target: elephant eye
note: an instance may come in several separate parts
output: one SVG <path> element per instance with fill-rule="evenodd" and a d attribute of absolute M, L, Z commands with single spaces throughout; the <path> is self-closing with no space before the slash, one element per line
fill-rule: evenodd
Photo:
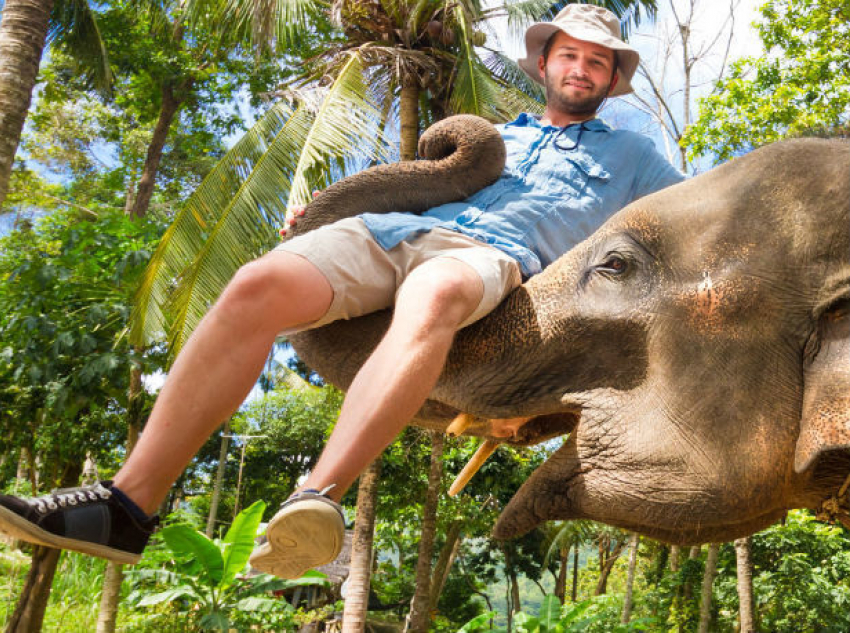
<path fill-rule="evenodd" d="M 603 263 L 597 267 L 599 271 L 611 274 L 619 275 L 625 272 L 627 268 L 627 262 L 621 255 L 614 253 L 608 255 Z"/>

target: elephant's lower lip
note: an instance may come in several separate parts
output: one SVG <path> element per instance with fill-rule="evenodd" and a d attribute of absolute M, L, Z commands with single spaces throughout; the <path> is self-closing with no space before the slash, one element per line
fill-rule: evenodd
<path fill-rule="evenodd" d="M 569 411 L 535 416 L 521 427 L 514 436 L 508 439 L 496 438 L 504 443 L 516 446 L 529 446 L 541 443 L 550 439 L 572 433 L 578 424 L 580 413 Z"/>

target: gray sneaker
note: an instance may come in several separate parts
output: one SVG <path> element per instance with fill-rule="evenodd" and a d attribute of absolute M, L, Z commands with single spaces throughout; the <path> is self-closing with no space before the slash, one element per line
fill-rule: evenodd
<path fill-rule="evenodd" d="M 295 494 L 282 504 L 280 509 L 268 524 L 266 534 L 266 542 L 259 546 L 250 557 L 250 565 L 259 571 L 287 579 L 297 579 L 310 569 L 333 562 L 340 553 L 344 539 L 345 525 L 341 506 L 323 494 L 325 491 L 306 490 Z"/>

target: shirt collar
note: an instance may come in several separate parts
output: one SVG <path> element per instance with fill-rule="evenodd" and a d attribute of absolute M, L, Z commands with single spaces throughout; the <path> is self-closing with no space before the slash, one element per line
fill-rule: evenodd
<path fill-rule="evenodd" d="M 540 117 L 523 111 L 514 121 L 505 124 L 505 127 L 536 127 L 542 129 L 548 128 L 553 129 L 559 129 L 558 127 L 547 125 L 545 126 L 540 123 Z M 604 132 L 612 132 L 611 128 L 597 117 L 583 123 L 585 130 Z"/>

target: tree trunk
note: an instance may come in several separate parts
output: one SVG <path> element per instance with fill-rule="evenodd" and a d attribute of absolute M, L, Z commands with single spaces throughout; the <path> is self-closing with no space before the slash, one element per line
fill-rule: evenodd
<path fill-rule="evenodd" d="M 41 546 L 33 546 L 32 561 L 25 583 L 14 612 L 6 629 L 7 633 L 30 633 L 40 631 L 49 597 L 53 579 L 61 551 Z M 72 487 L 78 483 L 82 468 L 82 464 L 69 464 L 66 468 L 60 483 L 60 488 Z"/>
<path fill-rule="evenodd" d="M 14 613 L 9 621 L 6 633 L 30 633 L 40 631 L 41 629 L 53 579 L 61 551 L 56 549 L 39 546 L 33 546 L 31 567 Z"/>
<path fill-rule="evenodd" d="M 578 570 L 579 562 L 579 556 L 580 552 L 578 543 L 574 547 L 573 565 L 572 576 L 571 596 L 571 600 L 574 604 L 577 599 Z"/>
<path fill-rule="evenodd" d="M 430 433 L 432 445 L 430 467 L 428 481 L 428 488 L 424 505 L 415 581 L 415 590 L 411 605 L 409 621 L 409 629 L 416 633 L 426 633 L 430 623 L 430 589 L 432 561 L 436 528 L 436 519 L 443 465 L 444 435 L 436 430 Z"/>
<path fill-rule="evenodd" d="M 630 551 L 625 596 L 621 619 L 621 624 L 628 624 L 631 615 L 633 600 L 633 594 L 634 582 L 639 544 L 639 537 L 635 532 L 630 539 Z"/>
<path fill-rule="evenodd" d="M 446 540 L 441 551 L 432 575 L 429 603 L 429 609 L 432 613 L 436 611 L 438 603 L 453 563 L 457 555 L 462 539 L 461 535 L 462 521 L 458 520 L 454 520 L 450 525 L 447 531 Z"/>
<path fill-rule="evenodd" d="M 102 585 L 102 590 L 96 631 L 99 633 L 113 633 L 116 628 L 117 614 L 120 601 L 120 590 L 123 578 L 123 565 L 109 561 L 107 564 Z"/>
<path fill-rule="evenodd" d="M 365 630 L 370 584 L 374 528 L 378 484 L 380 476 L 380 457 L 376 459 L 360 476 L 352 551 L 348 581 L 348 589 L 343 612 L 342 633 L 359 633 Z"/>
<path fill-rule="evenodd" d="M 513 611 L 517 612 L 521 611 L 521 599 L 518 584 L 518 578 L 515 571 L 511 571 L 510 576 L 511 599 Z"/>
<path fill-rule="evenodd" d="M 708 633 L 711 617 L 712 594 L 713 584 L 717 571 L 717 563 L 719 547 L 718 543 L 711 543 L 708 549 L 702 587 L 702 593 L 700 605 L 700 617 L 698 633 Z"/>
<path fill-rule="evenodd" d="M 693 597 L 693 587 L 690 582 L 686 582 L 683 586 L 683 593 L 685 601 L 690 601 Z M 701 553 L 701 546 L 692 546 L 689 551 L 688 559 L 693 560 L 697 559 Z"/>
<path fill-rule="evenodd" d="M 739 600 L 740 633 L 753 633 L 757 630 L 754 617 L 754 600 L 751 555 L 751 537 L 734 540 L 737 562 L 737 585 Z"/>
<path fill-rule="evenodd" d="M 678 572 L 679 568 L 680 557 L 681 549 L 679 545 L 673 545 L 670 549 L 670 568 L 672 572 Z"/>
<path fill-rule="evenodd" d="M 403 78 L 400 97 L 400 158 L 402 160 L 415 160 L 418 141 L 418 110 L 419 88 L 418 80 L 414 77 Z"/>
<path fill-rule="evenodd" d="M 118 609 L 120 601 L 120 590 L 123 579 L 123 565 L 109 561 L 104 575 L 96 633 L 113 633 L 116 628 Z M 128 428 L 126 444 L 128 457 L 133 450 L 138 440 L 141 430 L 144 405 L 144 392 L 142 382 L 142 367 L 135 364 L 131 366 L 128 391 L 128 403 L 127 418 Z M 140 358 L 144 351 L 142 347 L 136 347 L 134 351 Z"/>
<path fill-rule="evenodd" d="M 185 97 L 185 92 L 191 88 L 192 80 L 185 80 L 177 89 L 178 94 L 175 94 L 175 87 L 169 84 L 162 85 L 162 101 L 158 118 L 147 153 L 141 177 L 137 186 L 136 197 L 130 212 L 131 218 L 140 218 L 145 216 L 148 210 L 154 189 L 156 176 L 161 159 L 164 145 L 171 125 Z"/>
<path fill-rule="evenodd" d="M 213 538 L 218 508 L 220 500 L 229 444 L 230 426 L 230 418 L 224 424 L 222 431 L 221 445 L 214 486 L 212 493 L 206 529 L 206 537 Z"/>
<path fill-rule="evenodd" d="M 594 595 L 604 595 L 607 591 L 607 582 L 614 565 L 621 554 L 626 542 L 622 540 L 618 540 L 613 549 L 609 554 L 606 546 L 600 545 L 600 575 Z"/>
<path fill-rule="evenodd" d="M 570 548 L 568 547 L 559 549 L 560 560 L 559 563 L 559 572 L 556 581 L 554 592 L 562 606 L 565 601 L 567 571 L 569 558 Z"/>
<path fill-rule="evenodd" d="M 30 105 L 48 29 L 49 18 L 54 4 L 54 0 L 6 0 L 0 22 L 0 208 L 5 200 L 16 153 L 24 124 Z"/>

